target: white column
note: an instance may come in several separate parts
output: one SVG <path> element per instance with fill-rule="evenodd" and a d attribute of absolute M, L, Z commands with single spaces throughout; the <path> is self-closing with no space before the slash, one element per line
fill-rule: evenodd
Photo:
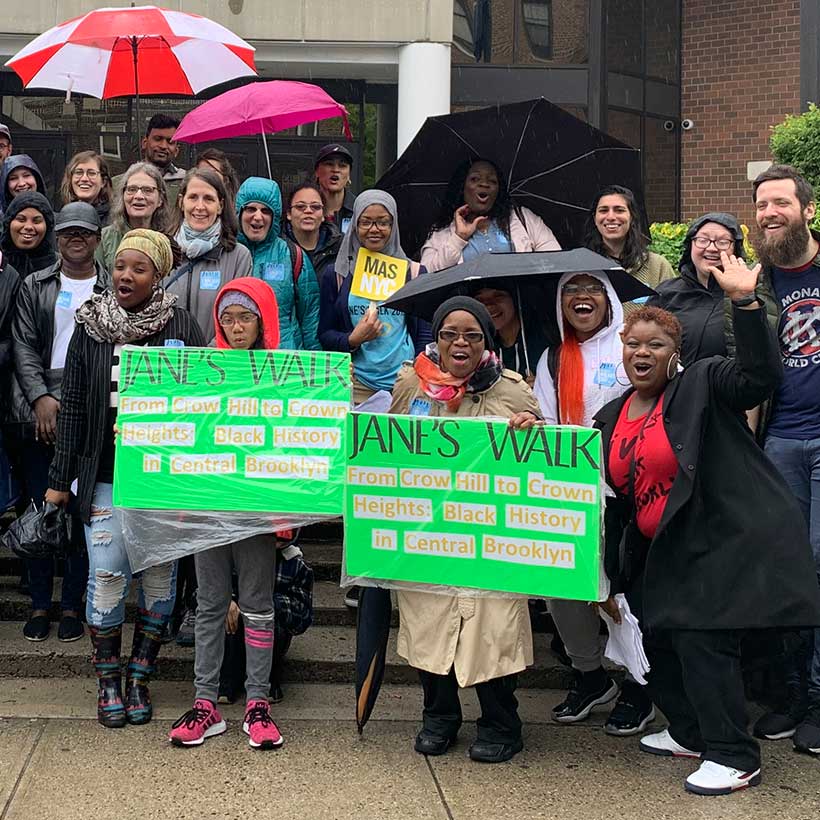
<path fill-rule="evenodd" d="M 398 133 L 397 146 L 399 156 L 411 141 L 428 116 L 450 113 L 450 91 L 451 57 L 449 44 L 418 42 L 399 47 L 398 79 Z"/>

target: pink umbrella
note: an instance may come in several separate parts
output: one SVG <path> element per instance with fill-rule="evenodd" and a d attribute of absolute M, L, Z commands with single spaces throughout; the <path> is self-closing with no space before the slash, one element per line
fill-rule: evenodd
<path fill-rule="evenodd" d="M 175 135 L 176 140 L 194 143 L 260 134 L 264 135 L 324 119 L 342 117 L 345 136 L 352 140 L 346 108 L 316 85 L 292 81 L 269 81 L 252 83 L 226 92 L 200 105 L 184 117 Z M 265 149 L 269 177 L 271 170 L 266 140 Z"/>

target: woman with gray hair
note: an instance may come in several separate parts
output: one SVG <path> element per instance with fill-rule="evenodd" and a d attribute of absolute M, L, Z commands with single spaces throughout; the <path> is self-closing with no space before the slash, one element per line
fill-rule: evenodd
<path fill-rule="evenodd" d="M 414 359 L 430 340 L 429 325 L 403 313 L 351 294 L 353 274 L 360 248 L 404 260 L 410 261 L 401 247 L 396 203 L 392 196 L 384 191 L 373 189 L 360 194 L 355 200 L 353 217 L 342 240 L 333 271 L 328 270 L 322 278 L 320 297 L 319 340 L 324 349 L 351 353 L 353 368 L 353 401 L 357 405 L 379 390 L 391 391 L 402 362 Z M 413 278 L 427 271 L 417 263 L 409 262 L 408 277 Z"/>
<path fill-rule="evenodd" d="M 110 216 L 112 221 L 103 229 L 101 241 L 96 252 L 96 258 L 107 270 L 111 271 L 119 244 L 126 233 L 135 228 L 145 228 L 168 234 L 170 227 L 170 211 L 165 184 L 158 167 L 148 162 L 138 162 L 131 165 L 119 180 L 120 184 L 116 191 Z"/>

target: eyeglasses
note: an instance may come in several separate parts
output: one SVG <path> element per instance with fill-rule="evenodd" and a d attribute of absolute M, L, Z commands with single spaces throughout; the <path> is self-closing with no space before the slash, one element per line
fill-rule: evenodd
<path fill-rule="evenodd" d="M 562 293 L 569 296 L 577 295 L 582 293 L 590 295 L 604 293 L 605 289 L 604 285 L 600 283 L 595 283 L 583 285 L 569 283 L 562 286 Z"/>
<path fill-rule="evenodd" d="M 90 180 L 95 180 L 101 175 L 99 171 L 91 169 L 81 169 L 77 168 L 72 173 L 72 177 L 75 179 L 81 179 L 84 175 Z"/>
<path fill-rule="evenodd" d="M 223 327 L 229 328 L 238 323 L 243 325 L 247 325 L 257 321 L 259 317 L 249 311 L 235 316 L 227 315 L 223 314 L 219 319 L 219 324 Z"/>
<path fill-rule="evenodd" d="M 357 223 L 358 227 L 364 230 L 368 230 L 374 226 L 376 227 L 381 231 L 391 230 L 393 222 L 391 218 L 382 218 L 374 220 L 367 218 L 360 218 Z"/>
<path fill-rule="evenodd" d="M 148 196 L 157 192 L 158 188 L 155 186 L 144 186 L 130 185 L 125 187 L 124 192 L 129 195 L 133 196 L 141 192 L 144 196 Z"/>
<path fill-rule="evenodd" d="M 478 344 L 484 340 L 484 334 L 479 331 L 472 331 L 462 332 L 443 329 L 438 331 L 438 337 L 440 341 L 451 343 L 456 341 L 461 336 L 465 341 L 472 345 Z"/>
<path fill-rule="evenodd" d="M 295 210 L 301 213 L 306 211 L 315 212 L 319 212 L 323 210 L 323 205 L 318 203 L 296 203 L 291 206 L 291 210 Z"/>
<path fill-rule="evenodd" d="M 66 228 L 62 229 L 58 229 L 57 234 L 58 238 L 65 238 L 69 239 L 74 238 L 78 238 L 86 240 L 92 237 L 96 236 L 96 232 L 90 231 L 83 228 Z"/>
<path fill-rule="evenodd" d="M 712 239 L 705 236 L 696 236 L 693 240 L 693 244 L 700 249 L 705 250 L 712 244 L 714 244 L 717 250 L 726 251 L 735 245 L 734 240 L 727 238 Z"/>

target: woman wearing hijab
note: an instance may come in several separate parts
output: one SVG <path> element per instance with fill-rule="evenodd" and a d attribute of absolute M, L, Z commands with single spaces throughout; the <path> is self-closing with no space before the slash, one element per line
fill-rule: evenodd
<path fill-rule="evenodd" d="M 172 346 L 202 346 L 205 342 L 196 321 L 186 310 L 176 307 L 177 297 L 168 293 L 159 285 L 172 269 L 172 253 L 168 237 L 149 229 L 135 229 L 124 236 L 115 258 L 112 289 L 91 297 L 76 313 L 76 327 L 67 352 L 54 459 L 51 465 L 45 500 L 63 507 L 69 502 L 72 483 L 77 480 L 77 510 L 85 523 L 89 565 L 86 613 L 93 649 L 92 659 L 98 680 L 98 721 L 109 729 L 148 722 L 153 714 L 147 685 L 159 652 L 161 633 L 173 609 L 176 587 L 176 563 L 157 565 L 142 572 L 133 645 L 128 665 L 125 699 L 121 693 L 120 652 L 126 599 L 133 578 L 125 548 L 119 511 L 113 507 L 114 443 L 121 347 L 125 345 Z"/>
<path fill-rule="evenodd" d="M 411 279 L 425 272 L 424 268 L 408 259 L 401 246 L 396 203 L 392 196 L 384 191 L 373 189 L 360 194 L 355 200 L 353 217 L 339 248 L 334 272 L 322 277 L 320 300 L 319 339 L 324 349 L 351 353 L 353 366 L 353 402 L 357 405 L 379 390 L 391 391 L 402 363 L 423 349 L 430 335 L 425 324 L 399 311 L 374 305 L 369 301 L 350 293 L 359 248 L 409 261 L 408 275 Z"/>
<path fill-rule="evenodd" d="M 51 267 L 57 260 L 57 256 L 54 235 L 54 212 L 49 202 L 43 194 L 31 190 L 16 197 L 3 213 L 3 231 L 0 246 L 4 259 L 13 266 L 23 280 L 31 273 Z"/>
<path fill-rule="evenodd" d="M 400 614 L 398 653 L 418 670 L 424 694 L 423 727 L 415 740 L 415 751 L 427 755 L 442 755 L 454 742 L 462 721 L 458 689 L 474 685 L 482 708 L 477 724 L 477 737 L 468 750 L 473 760 L 491 763 L 507 761 L 523 748 L 516 696 L 517 674 L 532 663 L 532 639 L 526 598 L 520 597 L 495 597 L 399 590 L 397 596 Z M 530 427 L 540 418 L 534 395 L 519 374 L 503 369 L 493 350 L 494 327 L 485 307 L 472 298 L 459 296 L 447 300 L 436 310 L 432 326 L 434 339 L 412 364 L 403 365 L 394 389 L 390 413 L 427 415 L 434 417 L 503 417 L 518 429 Z"/>
<path fill-rule="evenodd" d="M 553 233 L 536 214 L 526 208 L 515 206 L 509 194 L 503 174 L 495 163 L 487 159 L 466 160 L 457 168 L 448 185 L 444 203 L 421 253 L 421 262 L 431 271 L 438 271 L 488 252 L 524 252 L 562 249 Z"/>
<path fill-rule="evenodd" d="M 772 393 L 783 376 L 780 351 L 755 291 L 760 265 L 750 271 L 741 258 L 721 252 L 721 267 L 711 266 L 710 273 L 731 303 L 737 346 L 735 359 L 716 356 L 698 360 L 680 372 L 681 326 L 672 314 L 654 307 L 642 307 L 629 317 L 623 331 L 623 366 L 632 388 L 597 412 L 596 424 L 601 430 L 607 483 L 617 494 L 607 508 L 607 570 L 614 592 L 625 592 L 631 608 L 640 621 L 651 670 L 647 681 L 654 701 L 669 721 L 668 729 L 641 738 L 640 751 L 656 755 L 699 759 L 701 766 L 684 780 L 687 792 L 717 796 L 759 784 L 761 779 L 759 746 L 749 734 L 740 659 L 743 634 L 763 635 L 759 630 L 806 628 L 820 623 L 820 599 L 810 544 L 799 507 L 780 475 L 749 433 L 744 413 Z"/>
<path fill-rule="evenodd" d="M 621 395 L 628 385 L 623 373 L 621 332 L 623 325 L 623 308 L 609 279 L 605 274 L 570 274 L 562 275 L 559 281 L 556 309 L 562 341 L 558 347 L 547 349 L 538 363 L 534 391 L 547 425 L 572 424 L 591 427 L 596 412 L 608 402 Z M 549 601 L 549 609 L 574 671 L 574 678 L 566 698 L 551 710 L 555 722 L 569 724 L 586 720 L 594 708 L 612 702 L 618 695 L 618 686 L 603 668 L 603 653 L 600 640 L 600 618 L 596 609 L 585 602 L 554 599 Z M 603 728 L 608 734 L 624 736 L 639 733 L 654 719 L 654 709 L 645 689 L 631 679 L 627 679 Z"/>

